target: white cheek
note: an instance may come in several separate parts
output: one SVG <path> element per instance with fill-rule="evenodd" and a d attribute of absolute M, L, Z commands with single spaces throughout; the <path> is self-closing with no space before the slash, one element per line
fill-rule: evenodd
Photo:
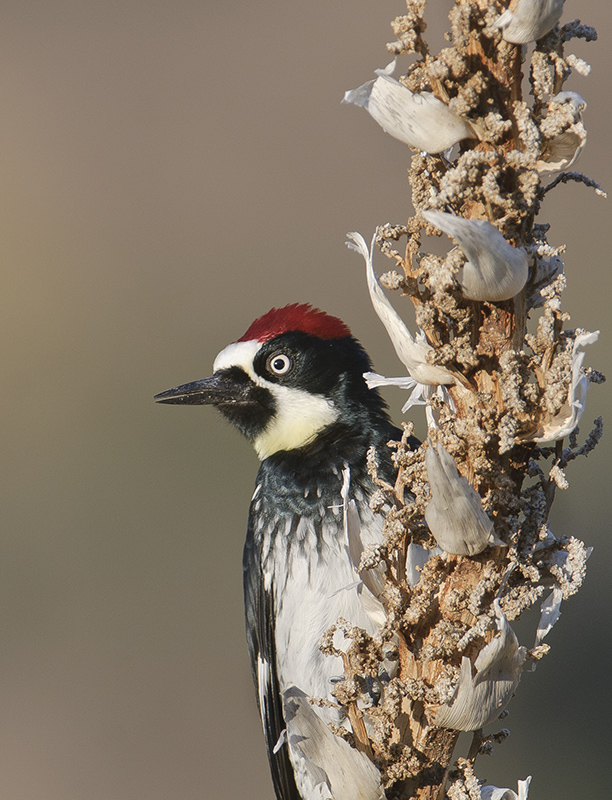
<path fill-rule="evenodd" d="M 320 395 L 312 395 L 299 389 L 269 384 L 267 386 L 275 397 L 277 410 L 275 416 L 271 419 L 263 433 L 255 439 L 254 445 L 260 459 L 264 459 L 278 451 L 295 449 L 311 443 L 318 433 L 337 419 L 338 413 L 333 403 Z"/>
<path fill-rule="evenodd" d="M 262 344 L 255 340 L 231 343 L 219 353 L 213 365 L 214 372 L 232 367 L 239 367 L 258 385 L 268 390 L 273 394 L 276 404 L 276 412 L 264 431 L 252 442 L 261 461 L 278 451 L 295 449 L 306 445 L 313 441 L 318 433 L 337 419 L 338 413 L 333 403 L 321 395 L 314 395 L 300 389 L 282 386 L 268 381 L 256 374 L 253 368 L 253 361 Z"/>

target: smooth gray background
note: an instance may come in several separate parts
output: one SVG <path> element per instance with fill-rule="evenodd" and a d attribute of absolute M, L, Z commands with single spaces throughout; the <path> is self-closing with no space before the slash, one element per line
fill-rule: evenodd
<path fill-rule="evenodd" d="M 0 797 L 9 800 L 263 800 L 272 796 L 245 650 L 241 603 L 241 553 L 247 509 L 257 465 L 253 451 L 209 409 L 158 407 L 151 398 L 158 391 L 209 374 L 214 355 L 270 306 L 306 300 L 344 318 L 386 375 L 402 372 L 367 298 L 361 258 L 345 249 L 344 232 L 359 229 L 368 240 L 376 224 L 402 221 L 412 213 L 405 174 L 410 152 L 382 132 L 363 110 L 339 105 L 344 89 L 355 88 L 388 62 L 389 20 L 405 10 L 401 0 L 213 2 L 175 1 L 4 0 L 0 28 L 0 137 L 2 268 L 2 534 L 0 538 Z M 553 653 L 523 680 L 506 723 L 513 734 L 492 759 L 479 761 L 478 774 L 505 786 L 533 772 L 532 798 L 605 797 L 608 781 L 610 698 L 610 446 L 606 439 L 597 451 L 569 469 L 570 490 L 559 497 L 552 517 L 555 533 L 576 534 L 595 547 L 585 588 L 563 607 L 563 618 L 548 638 Z M 588 349 L 587 363 L 610 371 L 610 205 L 583 186 L 567 185 L 545 201 L 542 218 L 551 222 L 550 242 L 567 242 L 568 309 L 576 326 L 603 330 L 600 342 Z M 601 32 L 599 44 L 576 43 L 574 50 L 594 64 L 591 78 L 574 75 L 567 87 L 586 96 L 589 142 L 578 167 L 610 189 L 610 12 L 607 2 L 567 0 L 564 20 L 579 14 Z M 429 3 L 432 46 L 439 49 L 450 0 Z M 592 387 L 583 426 L 610 408 L 610 391 Z M 405 398 L 398 389 L 388 394 L 396 417 Z"/>

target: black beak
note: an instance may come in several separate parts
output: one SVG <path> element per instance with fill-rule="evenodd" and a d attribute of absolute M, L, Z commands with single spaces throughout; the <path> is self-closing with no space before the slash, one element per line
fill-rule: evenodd
<path fill-rule="evenodd" d="M 206 404 L 219 405 L 249 402 L 250 380 L 238 380 L 228 371 L 222 370 L 207 378 L 184 384 L 155 395 L 154 400 L 159 403 L 172 404 Z"/>
<path fill-rule="evenodd" d="M 202 380 L 184 384 L 155 395 L 154 400 L 158 403 L 169 403 L 196 406 L 204 405 L 219 406 L 226 412 L 230 411 L 231 407 L 250 408 L 257 405 L 268 405 L 265 395 L 270 394 L 254 384 L 245 371 L 237 367 L 230 367 L 226 369 L 220 369 L 208 378 Z"/>
<path fill-rule="evenodd" d="M 182 385 L 158 394 L 154 398 L 156 402 L 167 404 L 213 405 L 248 438 L 253 439 L 265 428 L 275 411 L 274 398 L 269 390 L 254 383 L 244 370 L 234 366 L 216 371 L 211 377 Z"/>

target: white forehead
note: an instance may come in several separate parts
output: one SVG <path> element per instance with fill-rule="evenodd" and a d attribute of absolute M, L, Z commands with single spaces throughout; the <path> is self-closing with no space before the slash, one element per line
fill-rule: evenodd
<path fill-rule="evenodd" d="M 232 367 L 238 367 L 243 369 L 252 379 L 256 378 L 253 368 L 253 362 L 256 355 L 263 343 L 256 340 L 251 340 L 232 343 L 223 349 L 217 356 L 212 367 L 214 372 Z"/>

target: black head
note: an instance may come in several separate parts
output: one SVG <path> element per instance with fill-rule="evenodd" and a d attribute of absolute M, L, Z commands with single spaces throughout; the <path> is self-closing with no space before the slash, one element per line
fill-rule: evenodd
<path fill-rule="evenodd" d="M 375 427 L 390 428 L 385 405 L 378 392 L 367 387 L 362 374 L 371 370 L 371 363 L 365 351 L 342 322 L 307 306 L 290 306 L 270 312 L 255 322 L 241 339 L 225 348 L 216 358 L 213 377 L 180 386 L 156 396 L 158 403 L 213 404 L 251 440 L 262 460 L 279 451 L 289 451 L 308 447 L 320 437 L 350 436 L 352 431 L 364 433 Z"/>

